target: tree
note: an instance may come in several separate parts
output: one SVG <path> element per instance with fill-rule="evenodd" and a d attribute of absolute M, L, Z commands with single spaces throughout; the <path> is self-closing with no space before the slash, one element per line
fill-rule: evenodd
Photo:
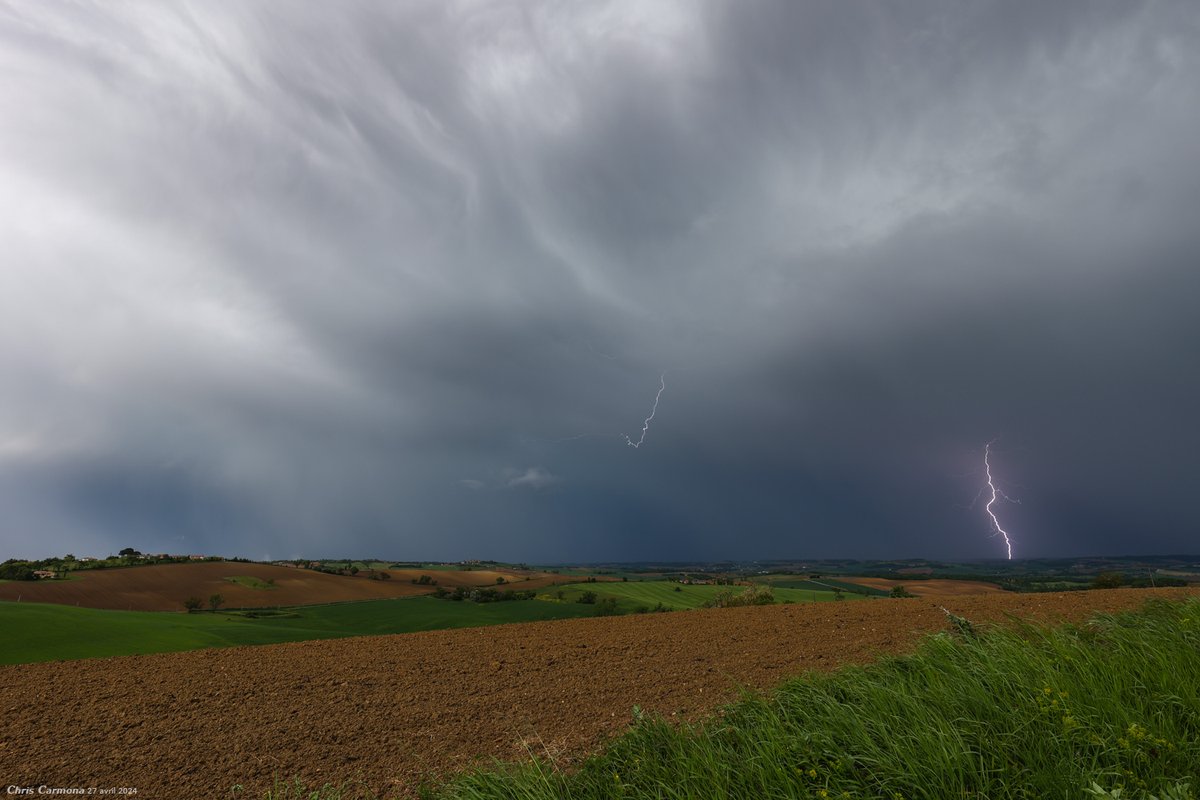
<path fill-rule="evenodd" d="M 599 600 L 596 604 L 596 616 L 612 616 L 618 614 L 617 602 L 616 598 L 608 597 Z"/>
<path fill-rule="evenodd" d="M 597 599 L 597 594 L 592 591 L 584 591 L 578 598 L 577 602 L 583 604 L 595 604 Z"/>
<path fill-rule="evenodd" d="M 0 566 L 0 579 L 4 580 L 23 581 L 32 581 L 37 579 L 34 573 L 34 568 L 27 562 L 21 562 L 14 559 L 11 559 Z"/>
<path fill-rule="evenodd" d="M 909 592 L 908 592 L 903 585 L 896 585 L 891 591 L 890 596 L 894 598 L 911 598 L 916 596 Z"/>
<path fill-rule="evenodd" d="M 138 557 L 142 554 L 134 548 L 126 547 L 119 551 L 118 555 L 122 557 Z"/>
<path fill-rule="evenodd" d="M 755 584 L 735 595 L 732 590 L 723 590 L 704 604 L 706 608 L 722 608 L 773 604 L 775 600 L 772 587 L 768 585 Z"/>
<path fill-rule="evenodd" d="M 184 600 L 183 604 L 188 613 L 191 613 L 200 609 L 204 602 L 199 597 L 191 596 Z"/>
<path fill-rule="evenodd" d="M 1096 589 L 1111 589 L 1118 588 L 1124 584 L 1124 578 L 1121 573 L 1113 571 L 1106 571 L 1097 575 L 1093 582 L 1092 587 Z"/>
<path fill-rule="evenodd" d="M 495 581 L 497 585 L 504 584 L 506 583 L 506 579 L 502 576 L 498 576 Z"/>
<path fill-rule="evenodd" d="M 209 601 L 210 610 L 215 611 L 223 604 L 224 600 L 221 594 L 217 593 L 210 596 Z"/>

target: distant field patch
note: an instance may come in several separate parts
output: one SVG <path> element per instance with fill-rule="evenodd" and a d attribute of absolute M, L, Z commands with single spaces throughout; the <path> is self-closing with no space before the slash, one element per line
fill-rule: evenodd
<path fill-rule="evenodd" d="M 1174 570 L 1163 569 L 1158 571 L 1158 573 L 1165 576 L 1176 577 L 1191 582 L 1200 581 L 1200 572 L 1179 570 Z"/>
<path fill-rule="evenodd" d="M 1067 580 L 1039 581 L 1031 582 L 1026 586 L 1036 591 L 1067 591 L 1091 588 L 1092 579 L 1075 581 Z"/>
<path fill-rule="evenodd" d="M 498 586 L 515 590 L 540 589 L 556 582 L 561 583 L 566 581 L 563 577 L 539 572 L 520 572 L 509 570 L 447 570 L 439 571 L 417 570 L 406 570 L 402 571 L 392 571 L 393 575 L 410 582 L 415 579 L 419 581 L 424 574 L 439 586 L 451 589 L 461 587 L 465 589 Z M 432 588 L 432 584 L 424 588 Z M 502 584 L 499 579 L 504 579 Z"/>
<path fill-rule="evenodd" d="M 626 612 L 654 608 L 660 604 L 669 610 L 682 610 L 703 607 L 723 591 L 731 591 L 737 595 L 749 587 L 736 586 L 684 584 L 668 581 L 630 581 L 626 582 L 585 583 L 569 584 L 561 588 L 564 602 L 576 602 L 586 592 L 595 592 L 598 598 L 611 597 L 617 599 L 619 611 Z M 817 602 L 835 600 L 835 593 L 831 590 L 809 590 L 772 587 L 777 602 Z M 543 592 L 538 597 L 556 600 L 559 589 Z M 853 595 L 845 595 L 848 600 Z"/>
<path fill-rule="evenodd" d="M 935 596 L 993 594 L 1006 591 L 996 584 L 988 582 L 946 579 L 926 579 L 898 580 L 864 577 L 846 577 L 845 580 L 857 584 L 890 592 L 895 586 L 904 586 L 909 593 L 917 597 Z"/>
<path fill-rule="evenodd" d="M 377 576 L 386 573 L 389 579 L 411 581 L 425 575 L 448 587 L 489 585 L 496 582 L 497 578 L 503 577 L 506 583 L 525 582 L 544 586 L 552 580 L 564 582 L 565 578 L 541 570 L 498 564 L 464 566 L 455 564 L 334 560 L 319 560 L 321 568 L 335 571 L 356 569 L 358 578 Z"/>
<path fill-rule="evenodd" d="M 758 582 L 769 583 L 772 587 L 783 588 L 805 589 L 815 591 L 831 591 L 839 589 L 845 592 L 874 596 L 887 596 L 888 592 L 881 589 L 837 579 L 825 578 L 816 578 L 806 579 L 791 575 L 765 575 L 754 579 Z"/>

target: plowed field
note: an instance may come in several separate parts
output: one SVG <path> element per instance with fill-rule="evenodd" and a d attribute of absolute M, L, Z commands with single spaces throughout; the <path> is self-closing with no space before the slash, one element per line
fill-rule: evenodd
<path fill-rule="evenodd" d="M 1037 620 L 1082 620 L 1094 612 L 1138 607 L 1149 596 L 1178 598 L 1196 594 L 1195 589 L 1102 591 L 1027 595 L 1005 594 L 703 610 L 118 658 L 0 667 L 0 779 L 5 785 L 65 787 L 137 787 L 139 798 L 223 798 L 236 783 L 246 787 L 243 796 L 257 798 L 274 775 L 324 782 L 356 777 L 376 791 L 411 790 L 417 781 L 488 757 L 519 758 L 529 750 L 563 760 L 576 757 L 627 726 L 633 704 L 669 716 L 699 718 L 733 698 L 738 684 L 764 688 L 805 670 L 829 668 L 911 648 L 922 635 L 947 625 L 940 605 L 975 622 L 1002 621 L 1006 612 Z"/>
<path fill-rule="evenodd" d="M 77 571 L 67 580 L 0 582 L 0 600 L 64 604 L 103 609 L 157 611 L 183 610 L 182 601 L 192 595 L 206 602 L 212 594 L 222 594 L 225 608 L 260 608 L 388 598 L 431 593 L 435 587 L 411 583 L 425 573 L 445 587 L 497 586 L 497 578 L 503 577 L 510 582 L 500 587 L 518 590 L 542 588 L 565 577 L 543 573 L 510 571 L 455 571 L 387 570 L 390 580 L 371 580 L 364 575 L 352 577 L 266 564 L 235 562 L 202 562 Z M 275 581 L 272 588 L 254 588 L 227 580 L 236 577 Z"/>

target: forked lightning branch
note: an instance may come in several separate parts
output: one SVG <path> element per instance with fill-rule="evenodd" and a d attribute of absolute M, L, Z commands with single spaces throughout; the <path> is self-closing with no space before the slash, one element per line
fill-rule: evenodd
<path fill-rule="evenodd" d="M 645 440 L 651 421 L 654 419 L 660 399 L 665 389 L 665 373 L 660 374 L 660 387 L 655 397 L 651 411 L 649 415 L 644 421 L 643 427 L 639 439 L 635 442 L 627 435 L 623 435 L 627 445 L 638 449 Z"/>

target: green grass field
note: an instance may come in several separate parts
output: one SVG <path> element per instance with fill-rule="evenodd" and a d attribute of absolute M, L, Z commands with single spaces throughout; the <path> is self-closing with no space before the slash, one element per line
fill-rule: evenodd
<path fill-rule="evenodd" d="M 829 591 L 833 588 L 839 588 L 846 592 L 862 595 L 877 596 L 889 596 L 887 591 L 852 583 L 837 579 L 826 578 L 812 579 L 799 578 L 793 575 L 765 575 L 753 579 L 757 582 L 769 583 L 772 587 L 783 588 L 794 588 L 821 591 Z"/>
<path fill-rule="evenodd" d="M 8 664 L 189 650 L 210 647 L 263 644 L 364 635 L 373 635 L 590 616 L 595 613 L 594 607 L 573 603 L 555 603 L 533 600 L 479 604 L 416 597 L 292 608 L 286 616 L 256 618 L 236 613 L 209 613 L 139 612 L 101 610 L 46 604 L 0 602 L 0 629 L 5 633 L 5 646 L 0 649 L 0 664 Z"/>
<path fill-rule="evenodd" d="M 743 592 L 747 586 L 686 585 L 668 581 L 631 581 L 619 582 L 574 583 L 540 592 L 539 597 L 556 598 L 558 590 L 563 591 L 565 603 L 572 604 L 586 591 L 595 592 L 599 598 L 610 597 L 617 599 L 619 610 L 624 613 L 635 611 L 640 607 L 653 608 L 660 603 L 670 610 L 682 610 L 702 607 L 723 591 Z M 835 594 L 830 590 L 819 591 L 772 587 L 777 602 L 818 602 L 835 600 Z M 854 599 L 855 595 L 845 594 L 846 599 Z"/>

